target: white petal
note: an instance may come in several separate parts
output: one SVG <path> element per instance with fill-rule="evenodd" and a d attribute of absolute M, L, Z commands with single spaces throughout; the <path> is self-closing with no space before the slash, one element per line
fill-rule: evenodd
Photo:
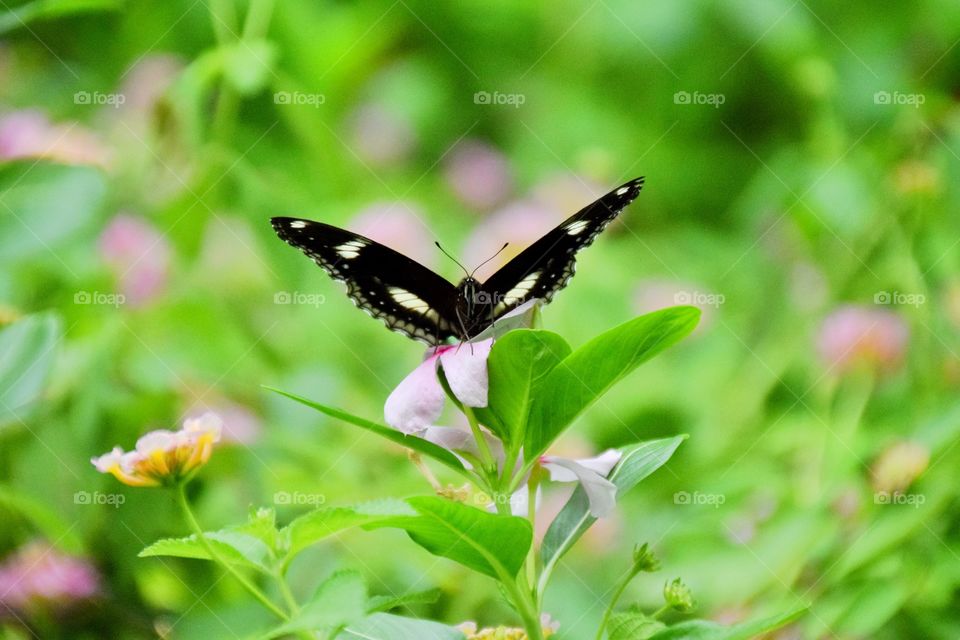
<path fill-rule="evenodd" d="M 487 361 L 494 340 L 491 339 L 472 343 L 465 343 L 455 348 L 443 351 L 439 357 L 448 383 L 452 392 L 466 407 L 486 407 L 488 400 L 488 391 L 489 381 L 487 367 Z"/>
<path fill-rule="evenodd" d="M 436 368 L 437 356 L 431 356 L 425 360 L 396 387 L 387 399 L 384 408 L 384 416 L 388 425 L 406 433 L 415 433 L 432 425 L 442 413 L 444 402 L 444 392 L 437 377 Z"/>
<path fill-rule="evenodd" d="M 574 460 L 579 464 L 595 472 L 604 477 L 607 477 L 612 469 L 620 460 L 622 456 L 622 452 L 616 449 L 611 448 L 594 457 Z"/>
<path fill-rule="evenodd" d="M 590 505 L 590 513 L 595 517 L 603 517 L 610 514 L 615 506 L 617 487 L 603 476 L 573 460 L 554 456 L 543 456 L 541 460 L 544 467 L 550 471 L 551 477 L 554 481 L 568 482 L 572 479 L 580 482 L 586 492 Z"/>

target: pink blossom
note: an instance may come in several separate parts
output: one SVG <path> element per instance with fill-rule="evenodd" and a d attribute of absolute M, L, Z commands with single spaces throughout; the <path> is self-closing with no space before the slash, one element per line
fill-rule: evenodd
<path fill-rule="evenodd" d="M 260 437 L 263 430 L 262 418 L 248 406 L 223 398 L 215 398 L 209 401 L 203 400 L 192 405 L 185 413 L 192 415 L 201 415 L 207 413 L 215 414 L 221 418 L 223 424 L 222 439 L 224 443 L 233 443 L 247 445 L 256 442 Z"/>
<path fill-rule="evenodd" d="M 165 286 L 167 279 L 171 252 L 170 247 L 164 236 L 151 225 L 141 218 L 126 214 L 120 214 L 111 221 L 100 237 L 100 248 L 103 259 L 113 270 L 118 278 L 121 292 L 134 305 L 144 303 L 155 297 Z"/>
<path fill-rule="evenodd" d="M 348 226 L 351 230 L 383 244 L 404 254 L 426 266 L 431 266 L 435 263 L 436 249 L 429 229 L 424 222 L 424 214 L 416 205 L 403 202 L 382 202 L 372 204 L 359 212 Z"/>
<path fill-rule="evenodd" d="M 384 105 L 376 103 L 369 103 L 360 107 L 350 119 L 350 136 L 353 149 L 364 161 L 381 166 L 397 164 L 405 160 L 411 154 L 416 142 L 415 132 L 407 119 Z"/>
<path fill-rule="evenodd" d="M 457 145 L 450 154 L 445 173 L 446 180 L 460 200 L 469 206 L 481 210 L 486 210 L 503 200 L 512 189 L 513 183 L 508 161 L 498 149 L 484 142 L 477 140 L 467 140 Z"/>
<path fill-rule="evenodd" d="M 106 167 L 109 163 L 109 154 L 106 148 L 92 132 L 78 125 L 52 124 L 44 113 L 37 110 L 22 110 L 9 113 L 0 117 L 0 159 L 7 160 L 26 158 L 43 158 L 66 164 L 82 165 L 91 164 Z"/>
<path fill-rule="evenodd" d="M 153 54 L 142 58 L 125 73 L 123 84 L 120 89 L 120 94 L 126 98 L 120 110 L 131 110 L 144 112 L 152 108 L 162 97 L 183 69 L 183 62 L 175 56 L 167 54 Z"/>
<path fill-rule="evenodd" d="M 45 543 L 35 542 L 27 545 L 6 559 L 0 566 L 0 607 L 16 610 L 27 610 L 37 607 L 66 606 L 97 596 L 101 590 L 100 577 L 94 567 L 86 560 L 66 555 Z"/>
<path fill-rule="evenodd" d="M 909 335 L 909 329 L 901 317 L 893 311 L 853 305 L 847 305 L 837 309 L 824 320 L 818 338 L 819 353 L 828 365 L 842 371 L 850 370 L 858 364 L 864 364 L 882 370 L 896 369 L 904 357 Z"/>
<path fill-rule="evenodd" d="M 564 219 L 605 194 L 608 190 L 601 184 L 589 178 L 573 173 L 560 173 L 548 177 L 540 181 L 533 189 L 532 198 L 543 206 L 556 211 L 560 212 L 561 218 Z"/>
<path fill-rule="evenodd" d="M 463 254 L 466 265 L 479 265 L 496 254 L 496 258 L 477 269 L 476 277 L 482 281 L 491 275 L 510 260 L 561 222 L 563 218 L 561 213 L 533 200 L 519 200 L 508 204 L 483 220 L 468 239 Z M 505 243 L 509 243 L 505 250 L 497 254 Z"/>
<path fill-rule="evenodd" d="M 397 386 L 387 399 L 384 410 L 387 424 L 406 433 L 416 433 L 434 424 L 443 410 L 445 394 L 437 375 L 437 367 L 441 366 L 451 390 L 460 402 L 469 407 L 485 407 L 487 403 L 488 379 L 486 364 L 493 340 L 489 339 L 478 342 L 473 342 L 460 345 L 445 345 L 432 349 L 425 360 Z"/>

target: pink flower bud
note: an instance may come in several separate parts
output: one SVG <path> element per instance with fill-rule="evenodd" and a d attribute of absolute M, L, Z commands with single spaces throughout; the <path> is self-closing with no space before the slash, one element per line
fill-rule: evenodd
<path fill-rule="evenodd" d="M 828 365 L 844 372 L 861 364 L 880 370 L 888 371 L 896 368 L 903 359 L 909 335 L 909 329 L 901 317 L 894 311 L 851 305 L 837 309 L 825 319 L 821 327 L 818 340 L 818 349 L 821 356 Z"/>

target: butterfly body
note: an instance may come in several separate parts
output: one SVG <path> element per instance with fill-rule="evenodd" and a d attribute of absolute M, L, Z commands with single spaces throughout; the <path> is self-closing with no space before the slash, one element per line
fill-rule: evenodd
<path fill-rule="evenodd" d="M 638 177 L 583 208 L 515 257 L 483 283 L 469 275 L 455 285 L 411 259 L 370 239 L 337 227 L 305 219 L 278 217 L 270 221 L 281 239 L 304 252 L 336 280 L 346 283 L 348 296 L 362 309 L 372 316 L 381 319 L 391 329 L 431 345 L 438 345 L 450 338 L 466 341 L 480 333 L 510 311 L 531 299 L 538 298 L 548 302 L 574 275 L 576 253 L 589 244 L 639 193 L 644 180 Z"/>

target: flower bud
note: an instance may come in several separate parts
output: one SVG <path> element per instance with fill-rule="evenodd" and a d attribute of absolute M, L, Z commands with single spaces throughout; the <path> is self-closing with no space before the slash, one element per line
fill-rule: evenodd
<path fill-rule="evenodd" d="M 878 492 L 895 493 L 902 493 L 925 471 L 929 463 L 930 453 L 926 447 L 916 442 L 906 441 L 900 441 L 887 448 L 876 460 L 871 471 L 874 489 Z"/>
<path fill-rule="evenodd" d="M 682 582 L 680 578 L 679 578 L 665 584 L 663 592 L 664 599 L 670 607 L 680 612 L 689 612 L 694 608 L 695 604 L 690 589 Z"/>

